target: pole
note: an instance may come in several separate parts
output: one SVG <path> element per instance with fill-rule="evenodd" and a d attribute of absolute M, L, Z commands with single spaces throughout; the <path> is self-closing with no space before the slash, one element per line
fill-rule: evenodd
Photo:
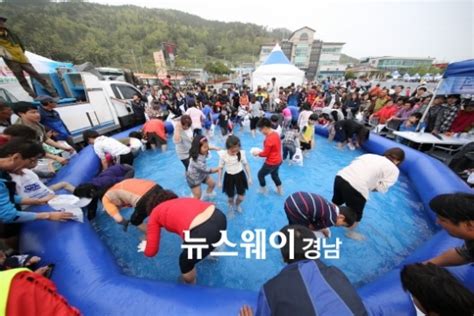
<path fill-rule="evenodd" d="M 143 74 L 144 72 L 144 70 L 142 61 L 142 57 L 139 57 L 140 67 L 142 69 L 140 69 Z"/>
<path fill-rule="evenodd" d="M 421 125 L 424 121 L 425 120 L 427 115 L 428 115 L 429 110 L 431 107 L 435 97 L 436 97 L 436 93 L 440 86 L 443 81 L 443 77 L 438 83 L 438 84 L 433 92 L 431 99 L 417 126 L 415 132 L 419 131 Z"/>
<path fill-rule="evenodd" d="M 137 60 L 136 59 L 133 49 L 131 49 L 132 56 L 134 61 L 135 68 L 135 72 L 138 72 Z"/>

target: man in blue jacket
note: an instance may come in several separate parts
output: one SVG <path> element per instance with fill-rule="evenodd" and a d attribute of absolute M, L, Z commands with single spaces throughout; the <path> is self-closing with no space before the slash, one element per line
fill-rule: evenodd
<path fill-rule="evenodd" d="M 35 99 L 40 101 L 41 105 L 38 109 L 40 113 L 41 119 L 40 123 L 54 131 L 57 132 L 57 140 L 62 140 L 66 141 L 69 145 L 74 146 L 74 143 L 69 130 L 62 120 L 58 112 L 54 110 L 57 106 L 57 99 L 53 98 L 49 96 L 41 96 Z"/>
<path fill-rule="evenodd" d="M 335 267 L 326 265 L 318 260 L 306 260 L 306 252 L 313 248 L 304 249 L 315 237 L 309 228 L 299 225 L 287 225 L 281 231 L 289 241 L 290 231 L 294 230 L 294 259 L 290 259 L 290 246 L 287 242 L 281 250 L 284 261 L 289 264 L 276 276 L 264 284 L 259 293 L 256 312 L 257 316 L 315 315 L 319 316 L 367 315 L 365 308 L 355 289 L 342 271 Z M 241 309 L 240 316 L 253 316 L 252 308 L 245 306 Z"/>

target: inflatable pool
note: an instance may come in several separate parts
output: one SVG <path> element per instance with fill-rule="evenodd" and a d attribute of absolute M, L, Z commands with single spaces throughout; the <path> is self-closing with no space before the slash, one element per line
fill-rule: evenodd
<path fill-rule="evenodd" d="M 60 223 L 39 221 L 24 224 L 21 239 L 21 251 L 39 255 L 47 262 L 56 262 L 53 279 L 62 295 L 85 315 L 236 315 L 243 304 L 256 305 L 257 292 L 176 284 L 147 280 L 124 275 L 114 258 L 89 223 L 81 224 L 76 222 Z M 395 143 L 377 135 L 371 135 L 370 140 L 364 145 L 364 149 L 369 152 L 380 154 L 385 150 L 396 145 L 402 147 L 406 153 L 406 160 L 400 168 L 410 179 L 428 213 L 428 217 L 434 220 L 434 214 L 429 209 L 428 204 L 431 198 L 439 194 L 455 192 L 471 192 L 468 186 L 440 162 L 417 151 Z M 399 267 L 373 282 L 364 286 L 358 290 L 370 315 L 415 315 L 415 310 L 408 295 L 402 291 L 399 279 Z M 65 167 L 59 172 L 54 181 L 67 181 L 75 185 L 91 179 L 98 171 L 100 162 L 89 145 Z M 407 258 L 402 264 L 421 261 L 433 257 L 451 247 L 460 245 L 463 241 L 451 237 L 443 231 L 439 231 L 436 235 Z M 470 265 L 450 269 L 469 289 L 474 290 L 474 268 Z M 316 132 L 322 135 L 327 134 L 327 130 L 318 128 Z M 172 133 L 172 127 L 169 123 L 166 130 Z M 127 136 L 128 131 L 116 136 Z M 42 210 L 36 207 L 32 210 Z"/>

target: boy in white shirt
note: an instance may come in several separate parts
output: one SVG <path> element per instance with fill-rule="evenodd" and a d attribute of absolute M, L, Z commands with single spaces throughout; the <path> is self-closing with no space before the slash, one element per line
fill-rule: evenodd
<path fill-rule="evenodd" d="M 41 205 L 45 204 L 54 197 L 56 190 L 65 189 L 70 192 L 74 192 L 74 186 L 66 182 L 60 182 L 48 187 L 42 182 L 36 173 L 29 169 L 24 168 L 16 173 L 10 173 L 11 178 L 16 184 L 16 199 L 20 205 Z M 27 167 L 35 168 L 36 162 L 32 162 L 32 165 Z"/>
<path fill-rule="evenodd" d="M 202 111 L 194 104 L 195 105 L 191 105 L 185 113 L 191 117 L 192 122 L 193 136 L 200 135 L 202 135 L 202 123 L 205 119 L 205 117 Z"/>
<path fill-rule="evenodd" d="M 106 154 L 110 154 L 117 164 L 124 164 L 133 165 L 134 156 L 129 147 L 123 144 L 119 141 L 113 138 L 105 136 L 101 136 L 98 132 L 92 130 L 88 130 L 83 133 L 83 138 L 85 142 L 93 146 L 95 152 L 100 159 L 102 166 L 102 171 L 108 168 L 109 164 L 107 160 Z"/>

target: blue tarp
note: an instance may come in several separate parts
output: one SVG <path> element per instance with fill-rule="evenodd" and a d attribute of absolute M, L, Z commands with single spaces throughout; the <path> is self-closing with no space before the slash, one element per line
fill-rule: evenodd
<path fill-rule="evenodd" d="M 449 64 L 443 76 L 443 78 L 455 77 L 474 77 L 474 59 L 470 59 L 468 60 L 462 61 Z"/>

